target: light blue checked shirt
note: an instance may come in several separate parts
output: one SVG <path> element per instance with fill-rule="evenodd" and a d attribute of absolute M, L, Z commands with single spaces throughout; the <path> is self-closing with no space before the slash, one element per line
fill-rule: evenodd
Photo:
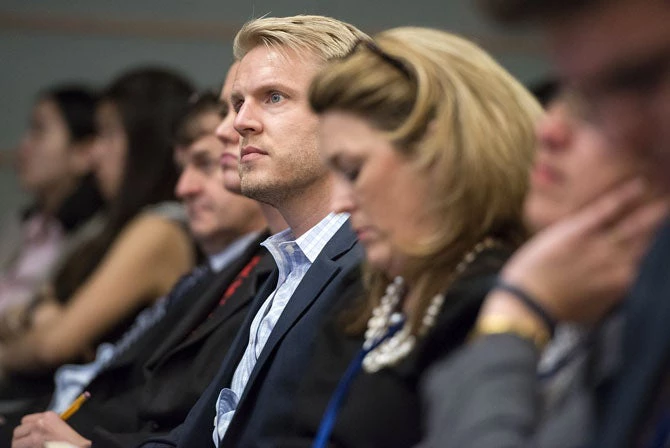
<path fill-rule="evenodd" d="M 218 448 L 219 440 L 223 438 L 234 415 L 236 408 L 258 359 L 274 327 L 291 297 L 312 264 L 325 246 L 348 218 L 348 214 L 335 214 L 331 213 L 300 237 L 294 238 L 291 228 L 272 236 L 262 243 L 273 257 L 278 268 L 278 280 L 276 289 L 270 294 L 257 313 L 250 326 L 248 345 L 235 371 L 230 388 L 222 389 L 217 400 L 213 436 L 214 445 Z"/>
<path fill-rule="evenodd" d="M 95 360 L 86 364 L 68 364 L 61 366 L 54 374 L 55 389 L 48 409 L 58 413 L 62 413 L 87 386 L 117 358 L 159 322 L 164 317 L 172 300 L 178 300 L 202 279 L 206 277 L 207 271 L 219 272 L 241 255 L 259 235 L 257 231 L 237 239 L 220 252 L 209 257 L 208 262 L 209 268 L 202 266 L 197 267 L 178 282 L 168 296 L 161 298 L 152 306 L 139 313 L 132 325 L 115 343 L 102 343 L 97 348 Z"/>

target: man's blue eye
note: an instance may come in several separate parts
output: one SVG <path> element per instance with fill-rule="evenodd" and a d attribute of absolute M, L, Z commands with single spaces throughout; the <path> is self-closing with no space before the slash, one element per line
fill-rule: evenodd
<path fill-rule="evenodd" d="M 273 93 L 270 97 L 270 102 L 273 103 L 278 103 L 283 98 L 281 94 L 277 93 Z"/>

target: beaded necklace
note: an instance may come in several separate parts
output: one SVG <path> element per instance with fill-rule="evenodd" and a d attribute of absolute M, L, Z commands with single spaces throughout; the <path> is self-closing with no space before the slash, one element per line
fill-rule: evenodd
<path fill-rule="evenodd" d="M 405 281 L 401 276 L 397 276 L 387 287 L 378 305 L 373 309 L 365 335 L 366 339 L 363 348 L 369 350 L 363 359 L 362 364 L 365 371 L 369 373 L 374 373 L 385 367 L 392 366 L 396 364 L 407 356 L 415 346 L 417 337 L 412 333 L 412 329 L 403 312 L 398 309 L 406 293 Z M 478 255 L 485 250 L 493 247 L 499 243 L 489 236 L 475 245 L 460 261 L 452 273 L 448 284 L 452 284 L 478 256 Z M 423 337 L 432 329 L 441 310 L 445 299 L 444 293 L 440 293 L 433 297 L 423 316 L 417 333 L 418 337 Z M 401 329 L 388 337 L 389 328 L 398 326 L 402 325 Z"/>

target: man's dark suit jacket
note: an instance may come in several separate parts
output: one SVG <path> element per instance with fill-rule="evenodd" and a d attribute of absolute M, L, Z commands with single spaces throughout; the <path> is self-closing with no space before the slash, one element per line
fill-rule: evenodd
<path fill-rule="evenodd" d="M 317 333 L 328 318 L 334 305 L 348 297 L 361 294 L 362 288 L 359 269 L 363 256 L 363 251 L 347 221 L 327 244 L 312 265 L 294 293 L 276 325 L 259 358 L 245 389 L 221 446 L 230 447 L 247 447 L 272 446 L 271 438 L 285 425 L 292 424 L 294 396 L 302 381 L 305 369 L 311 357 Z M 269 295 L 276 288 L 277 276 L 276 270 L 256 297 L 244 324 L 216 377 L 190 412 L 185 422 L 167 437 L 147 440 L 142 447 L 211 447 L 216 402 L 221 389 L 230 386 L 234 373 L 248 343 L 249 329 L 254 316 Z"/>
<path fill-rule="evenodd" d="M 664 386 L 667 394 L 670 353 L 670 218 L 661 230 L 644 262 L 638 279 L 625 305 L 624 311 L 626 318 L 623 339 L 623 347 L 621 369 L 616 380 L 603 401 L 604 417 L 597 435 L 596 446 L 612 448 L 634 446 L 641 432 L 646 429 L 655 432 L 655 416 L 650 414 L 655 406 L 669 407 L 668 396 L 659 396 Z"/>
<path fill-rule="evenodd" d="M 124 353 L 89 386 L 92 397 L 69 421 L 73 428 L 93 441 L 94 447 L 113 446 L 132 446 L 154 434 L 166 433 L 183 421 L 189 411 L 215 375 L 245 318 L 254 296 L 274 268 L 274 259 L 258 244 L 268 236 L 264 235 L 253 242 L 244 253 L 211 279 L 202 281 L 171 307 L 161 322 Z M 256 255 L 261 256 L 260 261 L 223 305 L 217 306 L 225 291 L 250 260 Z"/>

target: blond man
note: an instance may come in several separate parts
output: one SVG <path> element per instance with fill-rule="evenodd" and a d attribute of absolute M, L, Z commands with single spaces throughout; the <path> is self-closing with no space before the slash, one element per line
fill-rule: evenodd
<path fill-rule="evenodd" d="M 317 146 L 318 119 L 308 105 L 308 89 L 314 75 L 331 59 L 346 56 L 364 35 L 351 25 L 323 16 L 297 16 L 284 18 L 263 18 L 246 23 L 235 38 L 234 51 L 239 63 L 230 100 L 236 115 L 233 125 L 240 137 L 239 170 L 242 194 L 275 207 L 288 224 L 290 229 L 272 236 L 263 243 L 274 257 L 278 268 L 257 295 L 249 315 L 214 380 L 191 411 L 184 424 L 166 438 L 146 441 L 144 447 L 264 446 L 277 429 L 291 424 L 291 403 L 311 355 L 313 341 L 334 306 L 348 296 L 360 293 L 358 270 L 363 253 L 349 224 L 347 215 L 329 213 L 334 179 L 320 158 Z"/>

